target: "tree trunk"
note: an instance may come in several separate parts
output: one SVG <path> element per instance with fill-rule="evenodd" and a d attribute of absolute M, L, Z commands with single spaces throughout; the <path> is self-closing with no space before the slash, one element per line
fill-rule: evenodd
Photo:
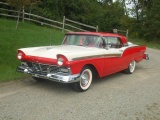
<path fill-rule="evenodd" d="M 144 4 L 144 0 L 142 2 L 142 7 L 141 16 L 143 22 L 144 12 L 144 6 L 145 8 Z"/>
<path fill-rule="evenodd" d="M 125 15 L 128 16 L 127 8 L 126 5 L 125 0 L 122 0 L 123 5 L 124 7 Z"/>

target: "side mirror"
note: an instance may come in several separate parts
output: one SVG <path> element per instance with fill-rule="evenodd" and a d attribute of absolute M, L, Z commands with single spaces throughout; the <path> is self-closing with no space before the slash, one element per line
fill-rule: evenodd
<path fill-rule="evenodd" d="M 109 44 L 107 44 L 105 48 L 108 50 L 110 47 L 111 49 L 111 45 Z"/>

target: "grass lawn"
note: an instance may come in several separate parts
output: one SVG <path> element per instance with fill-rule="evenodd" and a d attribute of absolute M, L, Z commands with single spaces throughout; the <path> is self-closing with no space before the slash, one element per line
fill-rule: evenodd
<path fill-rule="evenodd" d="M 0 18 L 0 82 L 8 81 L 13 80 L 19 79 L 23 77 L 24 77 L 28 76 L 17 72 L 16 73 L 16 68 L 19 64 L 20 62 L 16 57 L 16 50 L 19 48 L 28 47 L 41 46 L 50 45 L 50 44 L 54 45 L 61 44 L 62 41 L 64 36 L 61 31 L 48 28 L 39 26 L 29 23 L 24 22 L 24 23 L 21 22 L 20 21 L 18 30 L 15 29 L 16 24 L 16 20 L 10 20 L 2 18 Z"/>

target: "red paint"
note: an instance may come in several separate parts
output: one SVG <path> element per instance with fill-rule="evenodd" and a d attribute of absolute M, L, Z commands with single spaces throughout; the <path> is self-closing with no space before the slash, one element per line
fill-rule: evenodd
<path fill-rule="evenodd" d="M 45 58 L 34 56 L 22 56 L 24 57 L 20 60 L 24 61 L 35 62 L 40 63 L 53 65 L 57 65 L 57 60 L 55 59 Z"/>

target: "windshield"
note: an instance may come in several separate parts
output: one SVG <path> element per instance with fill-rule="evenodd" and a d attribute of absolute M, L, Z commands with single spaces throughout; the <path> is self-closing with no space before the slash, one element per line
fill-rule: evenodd
<path fill-rule="evenodd" d="M 100 36 L 90 35 L 66 35 L 64 40 L 62 44 L 65 45 L 74 45 L 78 46 L 93 47 L 102 48 L 103 42 L 102 38 Z"/>

